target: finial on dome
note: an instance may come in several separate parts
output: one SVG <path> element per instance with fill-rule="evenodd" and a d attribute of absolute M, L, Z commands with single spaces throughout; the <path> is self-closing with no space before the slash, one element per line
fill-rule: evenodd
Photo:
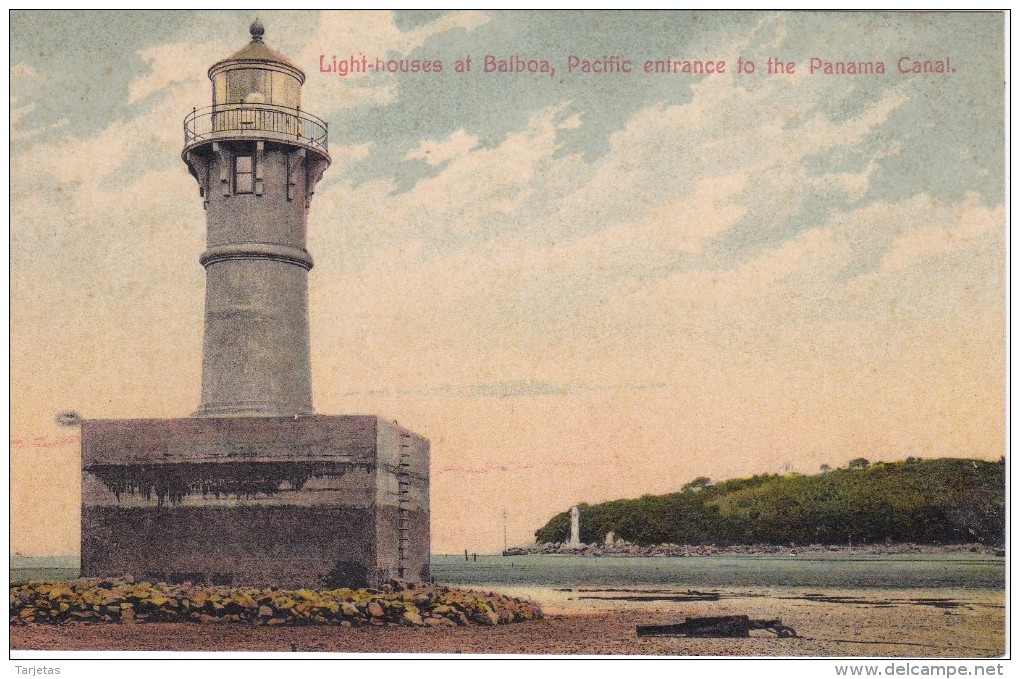
<path fill-rule="evenodd" d="M 265 29 L 262 23 L 257 16 L 250 26 L 250 32 L 253 41 L 261 42 L 265 31 Z"/>

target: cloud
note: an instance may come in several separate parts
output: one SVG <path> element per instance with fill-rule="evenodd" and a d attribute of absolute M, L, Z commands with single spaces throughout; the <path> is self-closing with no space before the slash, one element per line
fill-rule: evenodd
<path fill-rule="evenodd" d="M 935 321 L 946 314 L 975 317 L 991 317 L 1001 314 L 1003 251 L 1005 216 L 1004 205 L 987 205 L 972 191 L 960 201 L 950 202 L 925 194 L 918 194 L 899 201 L 877 201 L 854 210 L 833 213 L 827 225 L 852 253 L 844 268 L 855 273 L 832 291 L 836 302 L 864 313 L 872 306 L 893 305 L 900 315 L 910 309 Z"/>
<path fill-rule="evenodd" d="M 449 12 L 434 20 L 408 31 L 401 30 L 396 24 L 393 11 L 324 11 L 319 14 L 318 24 L 315 31 L 306 41 L 307 48 L 297 56 L 305 63 L 318 63 L 318 54 L 336 55 L 341 58 L 349 55 L 375 57 L 385 57 L 391 53 L 405 55 L 424 44 L 431 37 L 457 29 L 469 31 L 489 21 L 486 13 L 475 11 L 461 11 Z"/>
<path fill-rule="evenodd" d="M 81 439 L 80 434 L 68 434 L 63 436 L 43 435 L 38 435 L 28 439 L 16 437 L 10 439 L 9 444 L 12 449 L 21 448 L 50 448 L 68 446 L 79 444 Z"/>
<path fill-rule="evenodd" d="M 35 103 L 18 106 L 17 102 L 21 99 L 12 96 L 10 115 L 10 135 L 11 141 L 19 141 L 40 134 L 60 129 L 69 124 L 69 119 L 65 117 L 57 120 L 50 124 L 26 128 L 24 124 L 33 120 L 32 113 L 38 108 Z"/>
<path fill-rule="evenodd" d="M 562 118 L 560 106 L 552 106 L 533 114 L 524 129 L 510 133 L 500 145 L 494 148 L 484 148 L 453 158 L 441 174 L 420 180 L 411 191 L 407 192 L 404 202 L 421 208 L 432 214 L 455 217 L 458 231 L 467 232 L 473 230 L 479 219 L 490 212 L 511 213 L 525 202 L 531 193 L 542 188 L 533 182 L 541 163 L 547 160 L 559 149 L 558 134 L 561 130 L 576 127 L 576 117 Z"/>
<path fill-rule="evenodd" d="M 747 173 L 737 172 L 732 174 L 701 178 L 689 194 L 655 203 L 629 221 L 608 227 L 593 234 L 534 249 L 515 259 L 520 266 L 536 270 L 559 266 L 565 263 L 578 263 L 595 268 L 602 273 L 634 273 L 664 257 L 701 252 L 706 242 L 733 227 L 746 212 L 739 199 L 748 181 Z"/>
<path fill-rule="evenodd" d="M 559 396 L 592 392 L 607 392 L 658 389 L 665 388 L 665 384 L 660 382 L 650 383 L 599 384 L 591 383 L 560 383 L 531 380 L 510 380 L 475 384 L 456 389 L 461 395 L 473 397 L 513 399 L 540 396 Z"/>
<path fill-rule="evenodd" d="M 818 323 L 842 314 L 855 318 L 871 312 L 876 323 L 886 310 L 869 308 L 878 299 L 898 300 L 897 306 L 916 304 L 935 292 L 926 281 L 931 274 L 923 268 L 939 257 L 955 256 L 968 264 L 963 268 L 958 264 L 944 274 L 944 285 L 970 287 L 980 271 L 988 266 L 986 247 L 990 239 L 1001 238 L 1004 221 L 1004 206 L 984 206 L 972 192 L 962 201 L 950 204 L 922 193 L 896 202 L 876 201 L 849 211 L 833 211 L 823 223 L 736 265 L 678 272 L 636 295 L 639 305 L 707 315 L 718 315 L 718 323 L 723 326 L 729 318 L 757 318 L 760 323 L 780 328 L 786 319 L 801 319 L 814 314 Z M 920 280 L 905 275 L 910 266 L 920 271 Z M 972 312 L 996 311 L 994 307 Z M 947 310 L 955 305 L 946 301 Z"/>
<path fill-rule="evenodd" d="M 454 158 L 465 155 L 477 146 L 479 140 L 477 136 L 467 133 L 463 128 L 451 134 L 447 139 L 440 141 L 422 139 L 418 147 L 406 155 L 405 159 L 411 160 L 418 159 L 423 160 L 431 166 L 436 166 Z"/>
<path fill-rule="evenodd" d="M 962 203 L 948 205 L 927 196 L 914 196 L 900 214 L 910 219 L 909 226 L 898 235 L 882 258 L 880 269 L 885 272 L 896 272 L 936 256 L 968 250 L 980 239 L 990 234 L 1001 233 L 1005 225 L 1004 206 L 987 207 L 980 204 L 977 195 L 971 192 Z"/>
<path fill-rule="evenodd" d="M 17 170 L 15 182 L 28 181 L 40 175 L 47 177 L 47 181 L 55 181 L 70 183 L 87 183 L 91 187 L 125 167 L 132 159 L 143 162 L 163 162 L 179 154 L 182 141 L 180 122 L 202 94 L 208 97 L 208 90 L 197 85 L 190 88 L 182 89 L 172 97 L 162 99 L 134 116 L 118 119 L 102 130 L 87 136 L 53 136 L 26 149 L 11 159 L 12 167 Z"/>
<path fill-rule="evenodd" d="M 829 230 L 816 228 L 802 232 L 792 239 L 730 269 L 713 269 L 683 272 L 670 277 L 655 286 L 649 294 L 660 297 L 660 304 L 667 305 L 667 300 L 678 301 L 683 300 L 688 304 L 717 308 L 722 304 L 732 304 L 741 300 L 762 298 L 772 294 L 777 286 L 789 284 L 803 285 L 806 279 L 823 280 L 840 260 L 840 253 L 833 233 Z"/>
<path fill-rule="evenodd" d="M 11 163 L 17 172 L 12 184 L 31 183 L 41 176 L 48 183 L 54 181 L 81 185 L 82 195 L 98 187 L 100 183 L 126 170 L 135 173 L 146 170 L 150 164 L 169 165 L 179 156 L 182 143 L 181 121 L 193 108 L 209 105 L 209 81 L 206 75 L 208 67 L 228 53 L 224 45 L 214 42 L 193 45 L 177 42 L 143 49 L 137 53 L 149 63 L 149 71 L 135 77 L 128 85 L 129 101 L 136 105 L 127 109 L 127 113 L 111 121 L 107 126 L 89 134 L 51 134 L 12 156 Z M 60 120 L 45 129 L 51 131 L 66 127 L 66 121 Z M 20 136 L 36 134 L 36 130 L 22 130 Z M 31 115 L 23 114 L 19 121 L 31 120 Z"/>
<path fill-rule="evenodd" d="M 471 141 L 457 132 L 441 144 L 440 154 L 448 157 L 439 174 L 421 180 L 408 191 L 397 193 L 395 179 L 383 179 L 355 185 L 349 182 L 340 182 L 320 191 L 316 197 L 317 211 L 310 215 L 313 236 L 331 228 L 327 216 L 342 211 L 356 223 L 373 225 L 371 229 L 347 231 L 343 235 L 343 247 L 333 238 L 321 242 L 321 247 L 338 250 L 338 256 L 355 251 L 359 255 L 351 264 L 360 268 L 391 270 L 405 259 L 418 257 L 423 252 L 414 245 L 420 240 L 427 241 L 433 249 L 445 243 L 457 248 L 485 239 L 480 224 L 487 219 L 510 216 L 535 193 L 542 193 L 543 187 L 534 180 L 560 147 L 559 132 L 577 125 L 575 116 L 563 116 L 562 106 L 556 105 L 534 112 L 524 128 L 512 132 L 496 147 L 480 148 L 475 144 L 463 151 Z M 417 149 L 423 153 L 432 146 L 423 139 Z"/>
<path fill-rule="evenodd" d="M 9 76 L 12 81 L 19 80 L 30 80 L 39 76 L 37 70 L 30 65 L 24 62 L 20 62 L 10 67 Z"/>
<path fill-rule="evenodd" d="M 596 391 L 620 391 L 658 389 L 666 387 L 665 383 L 607 384 L 592 384 L 576 383 L 568 384 L 529 380 L 513 380 L 478 384 L 472 385 L 463 390 L 465 395 L 474 397 L 493 398 L 518 398 L 540 396 L 558 396 Z"/>
<path fill-rule="evenodd" d="M 187 42 L 180 42 L 153 46 L 139 51 L 138 55 L 148 64 L 149 71 L 131 81 L 128 88 L 128 103 L 135 103 L 173 86 L 184 84 L 208 84 L 207 71 L 210 66 L 228 55 L 226 44 L 217 40 L 198 44 Z"/>

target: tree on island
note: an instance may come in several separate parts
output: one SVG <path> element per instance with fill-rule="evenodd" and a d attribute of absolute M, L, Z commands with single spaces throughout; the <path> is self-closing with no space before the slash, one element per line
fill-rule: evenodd
<path fill-rule="evenodd" d="M 682 485 L 678 492 L 578 506 L 582 509 L 581 541 L 588 544 L 601 542 L 607 532 L 634 545 L 677 544 L 701 545 L 767 544 L 780 545 L 888 543 L 960 544 L 978 542 L 988 545 L 1003 545 L 1005 532 L 1005 463 L 966 459 L 938 459 L 871 463 L 862 457 L 849 462 L 846 469 L 824 469 L 818 474 L 767 474 L 714 482 L 703 476 Z M 566 542 L 569 537 L 569 513 L 563 511 L 534 533 L 538 543 Z"/>

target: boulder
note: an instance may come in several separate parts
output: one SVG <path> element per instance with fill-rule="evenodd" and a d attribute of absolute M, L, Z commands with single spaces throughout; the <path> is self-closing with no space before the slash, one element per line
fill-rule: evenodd
<path fill-rule="evenodd" d="M 424 618 L 424 625 L 427 627 L 448 627 L 457 626 L 457 622 L 445 617 L 435 617 L 432 616 Z"/>
<path fill-rule="evenodd" d="M 416 609 L 407 609 L 403 614 L 401 621 L 402 624 L 412 626 L 423 626 L 424 623 L 423 619 Z"/>

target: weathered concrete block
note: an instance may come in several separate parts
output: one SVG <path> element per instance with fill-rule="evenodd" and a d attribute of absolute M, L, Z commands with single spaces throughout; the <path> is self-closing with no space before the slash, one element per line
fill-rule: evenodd
<path fill-rule="evenodd" d="M 86 420 L 82 425 L 82 576 L 131 575 L 139 579 L 289 587 L 374 586 L 390 578 L 417 580 L 429 577 L 429 442 L 417 434 L 374 416 L 316 416 L 299 418 L 190 418 L 155 420 Z"/>

